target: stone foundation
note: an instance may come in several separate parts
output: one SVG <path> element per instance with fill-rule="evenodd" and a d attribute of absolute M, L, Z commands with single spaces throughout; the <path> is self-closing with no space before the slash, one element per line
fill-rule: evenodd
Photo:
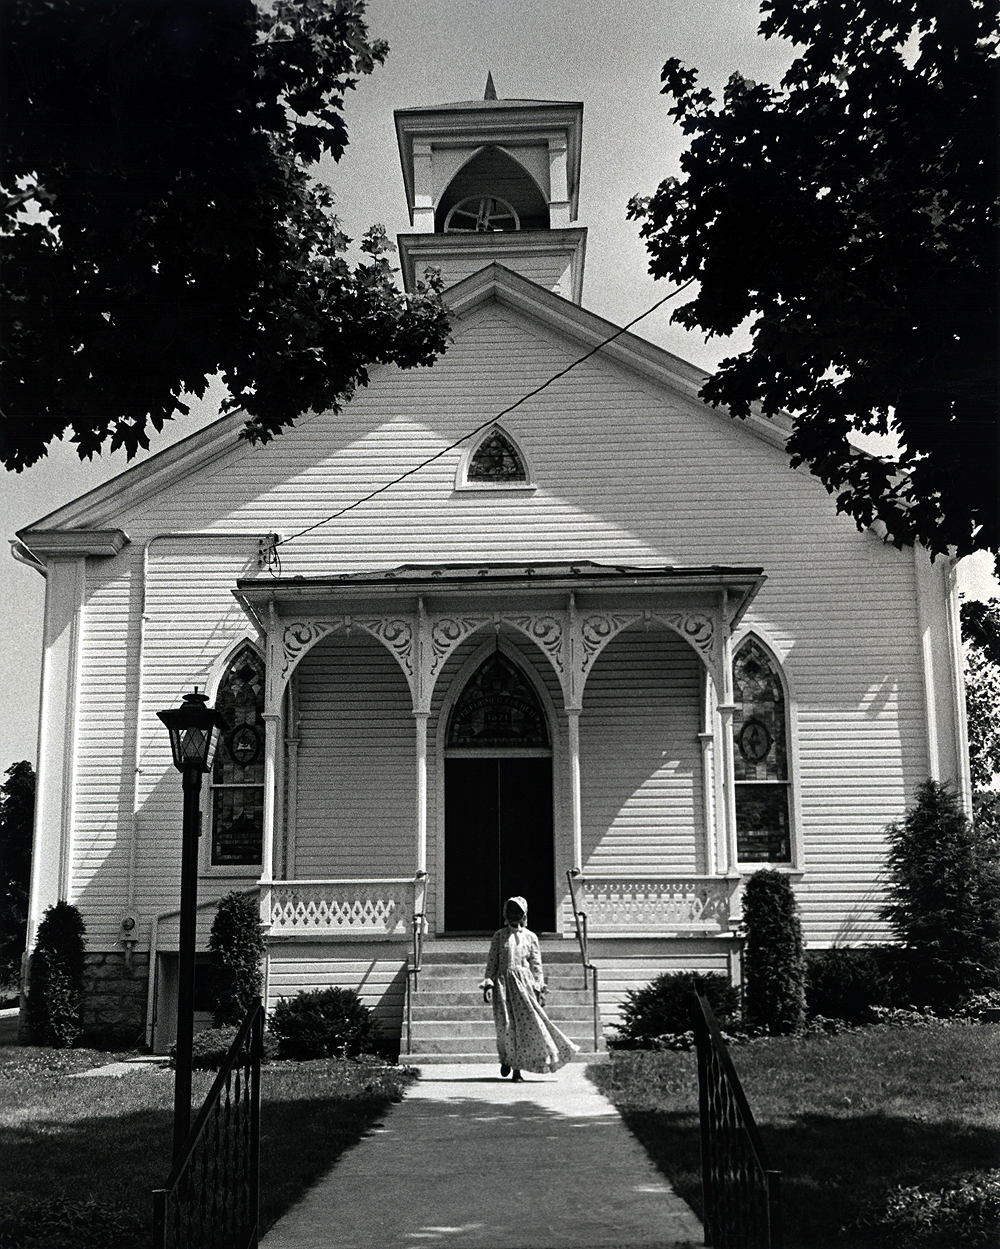
<path fill-rule="evenodd" d="M 117 1045 L 140 1047 L 144 1045 L 145 1034 L 149 953 L 133 953 L 128 965 L 124 953 L 118 950 L 100 953 L 92 952 L 85 955 L 83 1013 L 83 1040 L 85 1044 Z"/>

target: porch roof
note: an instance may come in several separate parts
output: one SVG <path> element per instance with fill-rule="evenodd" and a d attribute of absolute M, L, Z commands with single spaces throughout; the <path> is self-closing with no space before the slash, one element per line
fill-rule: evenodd
<path fill-rule="evenodd" d="M 610 565 L 584 560 L 571 562 L 407 564 L 387 569 L 371 569 L 325 577 L 259 577 L 238 579 L 234 593 L 241 605 L 261 625 L 264 613 L 303 615 L 330 609 L 371 609 L 376 603 L 396 610 L 415 609 L 419 600 L 491 603 L 515 601 L 541 607 L 574 593 L 582 604 L 617 602 L 639 607 L 682 599 L 686 602 L 725 597 L 729 627 L 737 624 L 767 579 L 761 567 L 716 565 L 696 566 L 640 566 Z"/>

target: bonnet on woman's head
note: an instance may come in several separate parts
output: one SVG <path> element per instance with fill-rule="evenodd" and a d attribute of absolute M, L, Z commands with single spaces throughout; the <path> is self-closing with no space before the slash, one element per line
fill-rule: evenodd
<path fill-rule="evenodd" d="M 523 916 L 526 918 L 528 907 L 526 900 L 520 896 L 512 896 L 505 901 L 503 908 L 503 915 L 506 920 L 508 908 L 511 904 L 515 905 L 521 911 Z"/>

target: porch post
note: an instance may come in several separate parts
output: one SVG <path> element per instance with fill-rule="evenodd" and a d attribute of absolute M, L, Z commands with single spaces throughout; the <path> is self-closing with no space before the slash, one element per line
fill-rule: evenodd
<path fill-rule="evenodd" d="M 429 713 L 423 710 L 414 712 L 416 724 L 416 872 L 425 873 L 427 869 L 427 732 Z"/>
<path fill-rule="evenodd" d="M 268 885 L 273 879 L 275 818 L 277 782 L 277 754 L 281 714 L 273 711 L 265 711 L 262 716 L 265 726 L 264 788 L 263 801 L 263 837 L 261 882 Z"/>
<path fill-rule="evenodd" d="M 726 872 L 731 875 L 736 873 L 738 858 L 735 795 L 735 762 L 733 732 L 733 718 L 737 707 L 734 701 L 732 668 L 733 654 L 731 630 L 729 624 L 728 596 L 723 590 L 721 618 L 722 645 L 721 652 L 721 671 L 717 679 L 717 688 L 719 696 L 718 709 L 720 720 L 720 750 L 722 770 L 722 791 L 724 840 L 726 856 Z"/>
<path fill-rule="evenodd" d="M 274 877 L 274 841 L 277 803 L 278 756 L 281 725 L 281 705 L 284 689 L 279 673 L 278 618 L 273 599 L 268 606 L 265 646 L 265 707 L 262 715 L 265 731 L 262 848 L 260 885 L 260 916 L 262 924 L 271 925 L 271 888 Z"/>
<path fill-rule="evenodd" d="M 571 815 L 573 843 L 573 867 L 579 872 L 583 866 L 582 843 L 582 812 L 579 727 L 580 708 L 567 708 L 570 776 Z"/>

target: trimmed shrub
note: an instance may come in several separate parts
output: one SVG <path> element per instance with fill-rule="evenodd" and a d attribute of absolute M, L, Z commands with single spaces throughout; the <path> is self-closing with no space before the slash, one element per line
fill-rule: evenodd
<path fill-rule="evenodd" d="M 354 1057 L 364 1051 L 375 1050 L 378 1043 L 378 1028 L 372 1013 L 352 988 L 331 987 L 312 991 L 302 991 L 292 999 L 279 999 L 269 1022 L 269 1030 L 277 1045 L 277 1057 L 300 1060 L 331 1057 Z"/>
<path fill-rule="evenodd" d="M 696 986 L 700 987 L 721 1027 L 729 1026 L 738 1018 L 740 1004 L 739 991 L 730 984 L 727 977 L 717 974 L 699 976 L 685 972 L 661 973 L 649 984 L 639 990 L 626 990 L 626 999 L 620 1006 L 622 1022 L 619 1028 L 620 1039 L 617 1043 L 640 1048 L 651 1046 L 654 1038 L 688 1032 L 691 1028 L 691 994 Z"/>
<path fill-rule="evenodd" d="M 216 1028 L 241 1024 L 254 1000 L 261 995 L 263 986 L 262 963 L 265 951 L 265 943 L 261 933 L 258 894 L 234 891 L 220 899 L 209 937 L 209 946 L 216 972 L 213 983 L 213 1022 Z"/>
<path fill-rule="evenodd" d="M 79 910 L 62 899 L 46 910 L 39 926 L 31 962 L 28 1001 L 28 1023 L 33 1044 L 69 1048 L 76 1043 L 82 1031 L 82 1006 L 85 947 L 85 925 Z"/>
<path fill-rule="evenodd" d="M 891 824 L 886 830 L 890 845 L 887 865 L 889 902 L 880 911 L 909 953 L 909 995 L 916 1005 L 948 1011 L 972 994 L 1000 987 L 1000 850 L 996 828 L 987 820 L 973 825 L 966 816 L 953 789 L 930 779 L 919 787 L 915 801 L 902 823 Z"/>
<path fill-rule="evenodd" d="M 806 955 L 806 997 L 807 1013 L 810 1018 L 821 1016 L 828 1020 L 839 1020 L 854 1024 L 871 1022 L 873 1008 L 892 1006 L 894 999 L 892 980 L 882 948 L 835 947 L 828 950 L 811 952 Z"/>
<path fill-rule="evenodd" d="M 746 881 L 743 897 L 743 916 L 746 938 L 744 961 L 746 1023 L 774 1035 L 792 1034 L 802 1030 L 805 1020 L 805 964 L 801 930 L 794 893 L 788 876 L 775 870 L 759 870 Z"/>

